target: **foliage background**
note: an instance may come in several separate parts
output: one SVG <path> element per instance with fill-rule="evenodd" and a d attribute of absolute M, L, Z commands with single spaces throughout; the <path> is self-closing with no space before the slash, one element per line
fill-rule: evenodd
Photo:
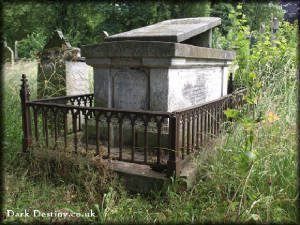
<path fill-rule="evenodd" d="M 51 35 L 53 31 L 57 29 L 62 31 L 66 38 L 68 38 L 72 46 L 77 47 L 83 45 L 95 43 L 103 41 L 104 35 L 103 31 L 107 32 L 111 35 L 159 22 L 164 20 L 176 18 L 210 16 L 217 16 L 222 18 L 222 25 L 219 29 L 222 35 L 226 36 L 234 24 L 234 21 L 228 16 L 238 2 L 229 0 L 225 3 L 206 0 L 200 1 L 168 1 L 164 0 L 158 1 L 145 1 L 137 0 L 133 1 L 115 0 L 114 1 L 92 2 L 83 2 L 77 1 L 73 2 L 65 1 L 42 2 L 28 1 L 6 1 L 2 2 L 3 12 L 1 16 L 3 23 L 3 38 L 13 50 L 15 41 L 19 41 L 19 49 L 18 53 L 20 58 L 36 58 L 36 53 L 41 50 Z M 283 17 L 283 12 L 275 0 L 274 4 L 264 3 L 260 3 L 255 1 L 244 5 L 242 12 L 247 18 L 247 24 L 251 30 L 257 30 L 262 22 L 269 24 L 271 16 L 277 17 L 281 21 Z"/>

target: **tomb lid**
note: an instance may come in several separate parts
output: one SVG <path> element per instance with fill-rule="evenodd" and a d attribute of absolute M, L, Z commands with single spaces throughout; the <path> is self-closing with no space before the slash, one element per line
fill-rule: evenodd
<path fill-rule="evenodd" d="M 53 33 L 53 34 L 49 41 L 48 42 L 45 46 L 44 49 L 55 48 L 71 48 L 71 44 L 69 42 L 63 35 L 61 31 L 57 30 Z"/>
<path fill-rule="evenodd" d="M 175 42 L 182 42 L 195 36 L 196 36 L 221 24 L 221 18 L 215 17 L 195 17 L 197 18 L 192 18 L 174 19 L 168 20 L 151 25 L 126 32 L 106 37 L 104 41 L 114 41 L 131 40 L 152 41 Z"/>

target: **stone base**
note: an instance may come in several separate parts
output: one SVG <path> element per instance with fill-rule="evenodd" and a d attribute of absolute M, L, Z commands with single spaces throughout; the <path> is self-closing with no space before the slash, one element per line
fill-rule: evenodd
<path fill-rule="evenodd" d="M 113 161 L 111 165 L 112 170 L 118 174 L 126 188 L 129 191 L 137 193 L 148 193 L 152 190 L 161 190 L 164 184 L 168 179 L 165 173 L 160 173 L 152 170 L 149 166 L 132 163 L 123 162 L 119 161 Z"/>
<path fill-rule="evenodd" d="M 149 166 L 123 162 L 116 161 L 112 163 L 112 169 L 121 177 L 122 181 L 125 186 L 127 190 L 136 193 L 149 193 L 156 190 L 163 190 L 163 186 L 167 183 L 169 179 L 166 175 L 166 173 L 161 173 L 153 171 Z M 183 189 L 188 190 L 192 188 L 195 183 L 198 173 L 197 164 L 194 162 L 189 162 L 184 165 L 180 173 L 179 178 L 181 178 L 180 186 L 182 190 Z"/>
<path fill-rule="evenodd" d="M 169 180 L 166 174 L 166 171 L 160 172 L 153 171 L 149 166 L 138 164 L 125 162 L 113 160 L 109 162 L 106 160 L 102 161 L 114 172 L 118 174 L 122 181 L 128 191 L 136 193 L 147 193 L 158 190 L 160 191 L 164 190 L 163 186 L 167 184 Z M 61 165 L 61 163 L 68 165 L 88 165 L 93 166 L 90 168 L 94 168 L 95 163 L 93 160 L 86 158 L 80 156 L 64 158 L 64 161 L 58 160 L 61 158 L 53 151 L 33 151 L 32 153 L 39 157 Z M 183 164 L 179 177 L 183 178 L 180 184 L 181 189 L 188 189 L 192 188 L 195 182 L 198 173 L 197 164 L 191 160 Z"/>

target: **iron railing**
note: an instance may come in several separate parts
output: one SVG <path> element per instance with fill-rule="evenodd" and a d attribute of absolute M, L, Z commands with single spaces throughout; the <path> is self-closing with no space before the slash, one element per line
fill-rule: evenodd
<path fill-rule="evenodd" d="M 174 175 L 178 176 L 181 168 L 181 164 L 187 155 L 199 150 L 204 143 L 209 141 L 219 133 L 221 124 L 226 120 L 223 111 L 227 108 L 235 108 L 241 106 L 242 102 L 242 95 L 245 90 L 225 96 L 217 100 L 185 109 L 172 112 L 163 112 L 135 110 L 126 110 L 109 108 L 93 107 L 94 94 L 89 94 L 68 96 L 45 99 L 41 99 L 30 101 L 30 94 L 27 83 L 26 75 L 22 75 L 22 83 L 20 92 L 22 111 L 23 133 L 23 151 L 27 152 L 30 146 L 44 146 L 48 148 L 61 148 L 72 153 L 87 155 L 92 153 L 102 157 L 117 160 L 148 165 L 155 170 L 161 171 L 165 169 L 168 176 Z M 142 135 L 138 137 L 143 140 L 143 144 L 137 145 L 137 132 Z M 130 145 L 124 143 L 124 136 L 130 137 Z M 97 142 L 92 147 L 89 143 L 94 138 Z M 91 138 L 90 129 L 94 129 L 95 137 Z M 112 142 L 113 137 L 118 137 L 117 141 Z M 83 145 L 79 138 L 83 140 Z M 164 144 L 163 139 L 167 139 Z M 152 136 L 151 142 L 149 136 Z"/>
<path fill-rule="evenodd" d="M 185 160 L 185 157 L 200 150 L 203 145 L 209 143 L 219 134 L 221 130 L 221 126 L 227 119 L 223 111 L 229 108 L 238 108 L 242 106 L 243 102 L 243 97 L 246 93 L 246 89 L 243 89 L 232 94 L 227 95 L 218 99 L 191 107 L 179 110 L 173 112 L 176 119 L 176 133 L 177 153 L 181 160 Z"/>

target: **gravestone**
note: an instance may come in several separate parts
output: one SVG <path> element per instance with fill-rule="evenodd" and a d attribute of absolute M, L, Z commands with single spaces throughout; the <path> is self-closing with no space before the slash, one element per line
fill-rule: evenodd
<path fill-rule="evenodd" d="M 104 43 L 82 46 L 82 53 L 86 58 L 86 62 L 94 68 L 94 84 L 95 106 L 128 109 L 135 109 L 170 112 L 199 104 L 219 98 L 227 94 L 228 69 L 235 57 L 235 52 L 211 48 L 212 29 L 216 26 L 221 24 L 221 19 L 214 17 L 200 17 L 197 18 L 172 19 L 148 26 L 106 37 Z"/>
<path fill-rule="evenodd" d="M 59 96 L 69 95 L 84 94 L 89 93 L 88 67 L 83 57 L 81 57 L 80 50 L 79 48 L 72 47 L 67 39 L 63 35 L 61 31 L 55 31 L 53 35 L 45 46 L 43 50 L 39 53 L 38 76 L 38 98 L 50 97 Z"/>
<path fill-rule="evenodd" d="M 3 54 L 2 63 L 9 62 L 12 64 L 10 65 L 14 65 L 14 54 L 13 50 L 9 47 L 8 47 L 6 42 L 4 41 L 2 48 L 2 49 Z"/>
<path fill-rule="evenodd" d="M 259 33 L 264 34 L 266 32 L 265 23 L 261 23 L 259 31 Z"/>
<path fill-rule="evenodd" d="M 279 28 L 279 22 L 277 18 L 276 17 L 272 19 L 270 23 L 271 33 L 271 43 L 273 47 L 276 46 L 275 39 L 276 41 L 276 33 Z"/>

